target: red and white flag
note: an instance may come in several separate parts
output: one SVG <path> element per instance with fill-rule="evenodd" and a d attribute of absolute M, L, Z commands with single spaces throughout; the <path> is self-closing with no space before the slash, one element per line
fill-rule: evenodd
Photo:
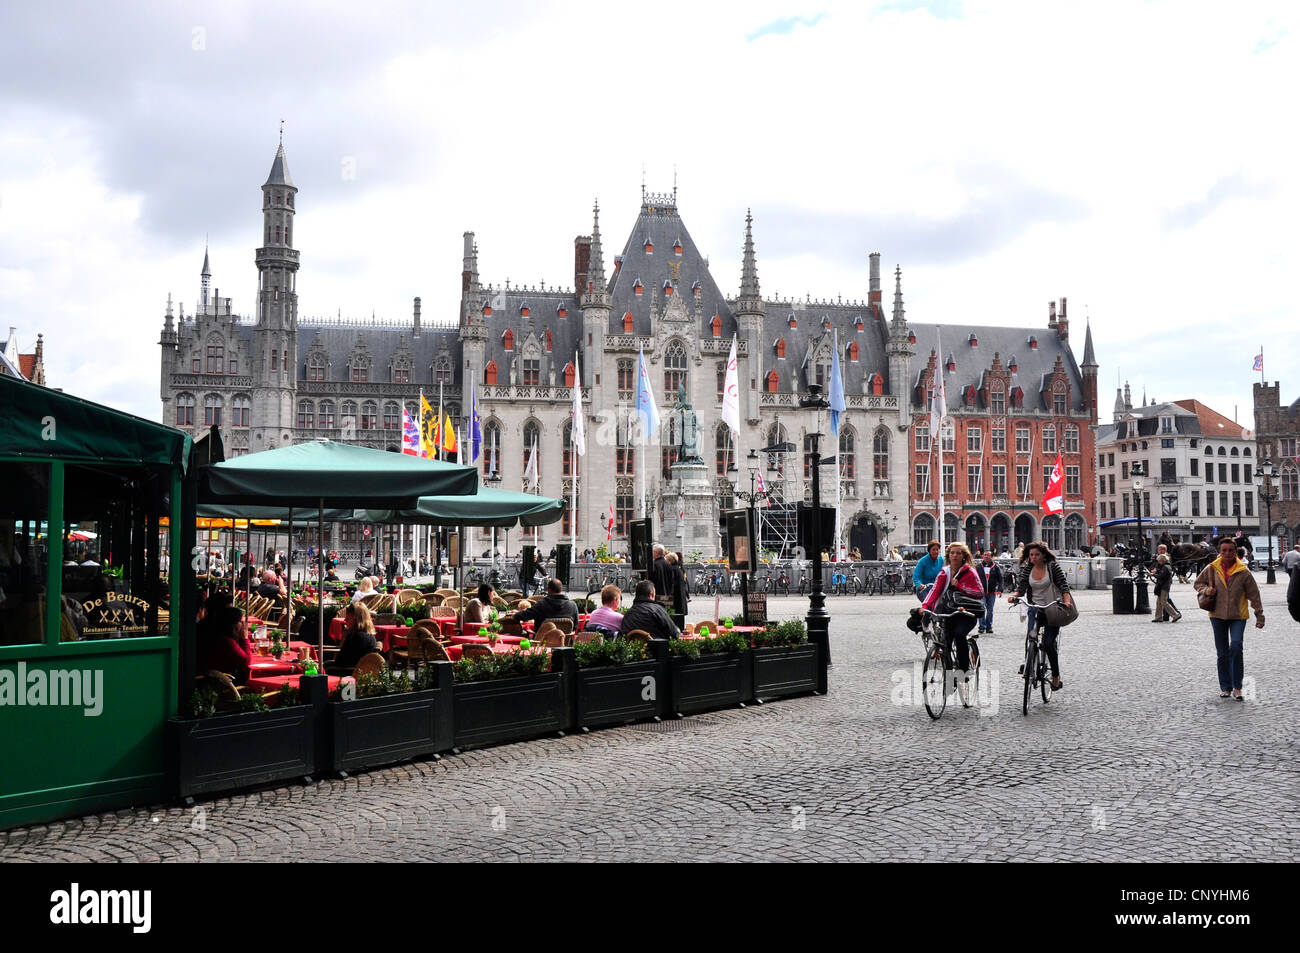
<path fill-rule="evenodd" d="M 611 502 L 609 509 L 607 521 L 607 542 L 612 540 L 613 529 L 615 522 L 615 517 L 613 504 Z"/>
<path fill-rule="evenodd" d="M 1064 510 L 1063 495 L 1063 471 L 1061 454 L 1059 450 L 1042 502 L 1043 511 L 1048 514 L 1059 514 Z"/>
<path fill-rule="evenodd" d="M 760 467 L 757 473 L 757 488 L 759 493 L 764 495 L 764 506 L 771 506 L 771 498 L 766 496 L 767 491 Z"/>

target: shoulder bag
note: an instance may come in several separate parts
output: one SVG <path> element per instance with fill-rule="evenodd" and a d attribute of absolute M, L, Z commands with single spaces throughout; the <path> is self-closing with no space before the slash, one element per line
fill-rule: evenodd
<path fill-rule="evenodd" d="M 1217 582 L 1212 569 L 1210 575 L 1210 588 L 1202 591 L 1198 591 L 1197 596 L 1198 607 L 1203 610 L 1208 612 L 1212 612 L 1216 606 L 1217 598 Z"/>

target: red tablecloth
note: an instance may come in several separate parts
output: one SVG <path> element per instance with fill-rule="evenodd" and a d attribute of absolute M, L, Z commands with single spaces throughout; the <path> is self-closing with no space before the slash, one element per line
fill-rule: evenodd
<path fill-rule="evenodd" d="M 450 637 L 451 643 L 460 645 L 471 644 L 490 644 L 489 640 L 486 636 L 463 634 L 461 635 L 454 635 Z M 498 642 L 510 645 L 517 645 L 528 636 L 510 635 L 497 635 Z"/>
<path fill-rule="evenodd" d="M 738 625 L 734 626 L 730 629 L 722 628 L 716 628 L 710 624 L 709 629 L 709 637 L 715 637 L 728 631 L 748 634 L 765 629 L 761 626 L 742 626 Z M 697 633 L 687 634 L 684 633 L 681 637 L 688 640 L 700 638 Z"/>
<path fill-rule="evenodd" d="M 298 688 L 300 676 L 296 675 L 275 675 L 273 676 L 262 676 L 250 677 L 247 683 L 248 687 L 268 691 L 278 690 L 288 683 Z M 336 676 L 328 676 L 328 690 L 332 693 L 338 686 L 340 678 Z"/>

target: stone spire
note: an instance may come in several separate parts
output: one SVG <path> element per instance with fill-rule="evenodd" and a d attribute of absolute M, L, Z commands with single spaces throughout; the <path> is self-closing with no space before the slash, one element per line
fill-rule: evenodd
<path fill-rule="evenodd" d="M 747 209 L 740 294 L 740 298 L 761 298 L 752 235 L 752 213 Z"/>
<path fill-rule="evenodd" d="M 209 292 L 211 277 L 208 248 L 205 242 L 205 251 L 201 274 L 200 313 L 206 313 L 209 301 Z M 170 295 L 169 297 L 169 311 L 170 309 Z"/>
<path fill-rule="evenodd" d="M 580 305 L 584 310 L 594 308 L 609 309 L 611 301 L 603 263 L 603 255 L 599 227 L 599 206 L 597 201 L 593 206 L 593 224 L 587 269 L 587 283 L 585 288 L 581 289 Z"/>
<path fill-rule="evenodd" d="M 168 294 L 165 318 L 164 335 L 169 336 L 174 335 L 175 329 L 173 318 L 173 307 L 172 294 Z"/>
<path fill-rule="evenodd" d="M 287 160 L 281 139 L 268 178 L 264 185 L 268 186 L 273 185 L 294 187 L 287 165 Z"/>
<path fill-rule="evenodd" d="M 901 267 L 896 265 L 896 284 L 890 332 L 891 337 L 897 335 L 906 336 L 907 330 L 901 285 Z"/>
<path fill-rule="evenodd" d="M 1086 325 L 1085 341 L 1082 365 L 1083 368 L 1091 367 L 1095 368 L 1098 366 L 1096 361 L 1089 321 Z"/>

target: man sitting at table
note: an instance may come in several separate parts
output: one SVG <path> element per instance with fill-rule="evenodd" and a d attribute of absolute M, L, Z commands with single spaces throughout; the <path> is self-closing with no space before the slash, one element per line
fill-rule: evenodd
<path fill-rule="evenodd" d="M 282 600 L 287 594 L 284 586 L 274 570 L 269 569 L 262 572 L 261 583 L 253 590 L 257 595 L 277 601 Z"/>
<path fill-rule="evenodd" d="M 572 622 L 574 633 L 578 628 L 578 610 L 576 604 L 563 593 L 563 583 L 557 578 L 550 578 L 547 582 L 547 595 L 530 608 L 513 614 L 512 618 L 520 622 L 531 620 L 538 626 L 543 622 L 551 619 L 566 618 Z"/>
<path fill-rule="evenodd" d="M 619 632 L 623 619 L 623 614 L 618 611 L 622 593 L 618 586 L 612 584 L 604 586 L 601 592 L 601 606 L 590 614 L 585 627 L 586 631 L 601 630 L 612 635 Z"/>
<path fill-rule="evenodd" d="M 653 638 L 668 639 L 677 639 L 679 631 L 663 607 L 656 600 L 656 592 L 653 583 L 647 580 L 641 580 L 636 585 L 634 601 L 623 617 L 619 631 L 621 635 L 637 630 L 648 632 Z"/>
<path fill-rule="evenodd" d="M 340 650 L 332 663 L 325 668 L 328 675 L 350 675 L 360 659 L 369 653 L 378 651 L 378 643 L 369 609 L 364 605 L 357 603 L 347 605 L 344 615 L 344 627 L 345 631 Z"/>

